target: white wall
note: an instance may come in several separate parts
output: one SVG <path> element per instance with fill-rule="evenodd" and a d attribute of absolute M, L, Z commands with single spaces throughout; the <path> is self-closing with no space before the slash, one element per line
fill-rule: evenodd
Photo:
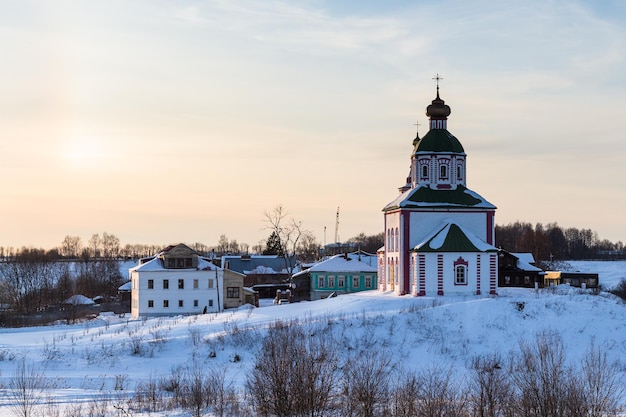
<path fill-rule="evenodd" d="M 223 310 L 223 271 L 219 270 L 216 277 L 216 271 L 204 271 L 180 269 L 180 270 L 146 271 L 132 271 L 131 276 L 132 285 L 131 300 L 131 311 L 133 319 L 142 316 L 156 316 L 186 314 L 201 314 L 206 306 L 208 312 L 217 312 Z M 178 279 L 184 279 L 184 289 L 178 289 Z M 163 280 L 169 280 L 169 289 L 163 289 Z M 149 280 L 153 280 L 154 284 L 152 289 L 147 288 Z M 198 288 L 194 288 L 194 279 L 198 279 Z M 168 307 L 164 307 L 163 300 L 168 300 Z M 209 288 L 209 280 L 213 281 L 213 288 Z M 153 307 L 149 307 L 149 300 L 153 300 Z M 198 301 L 198 305 L 194 307 L 194 300 Z M 181 299 L 183 306 L 179 306 Z M 212 300 L 212 307 L 208 301 Z"/>
<path fill-rule="evenodd" d="M 444 220 L 448 219 L 462 226 L 470 231 L 482 240 L 487 242 L 487 214 L 484 212 L 466 212 L 468 211 L 458 212 L 451 211 L 449 212 L 410 212 L 410 248 L 414 247 L 422 241 L 439 227 L 441 227 Z"/>

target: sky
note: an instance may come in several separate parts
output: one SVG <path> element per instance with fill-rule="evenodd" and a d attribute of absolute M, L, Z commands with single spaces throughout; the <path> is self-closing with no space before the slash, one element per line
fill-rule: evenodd
<path fill-rule="evenodd" d="M 92 234 L 106 232 L 119 236 L 121 243 L 170 244 L 181 242 L 216 245 L 221 235 L 252 246 L 268 239 L 264 214 L 281 205 L 322 243 L 333 243 L 339 206 L 339 241 L 361 234 L 377 234 L 383 230 L 382 208 L 395 198 L 408 173 L 416 122 L 421 135 L 427 131 L 426 107 L 435 96 L 434 74 L 441 75 L 440 94 L 452 110 L 447 129 L 462 142 L 467 154 L 467 186 L 497 206 L 496 224 L 520 221 L 593 229 L 602 240 L 626 241 L 626 167 L 626 116 L 626 3 L 619 1 L 538 0 L 514 1 L 264 1 L 5 1 L 0 2 L 0 171 L 3 181 L 0 202 L 0 246 L 55 248 L 69 234 L 87 241 Z"/>

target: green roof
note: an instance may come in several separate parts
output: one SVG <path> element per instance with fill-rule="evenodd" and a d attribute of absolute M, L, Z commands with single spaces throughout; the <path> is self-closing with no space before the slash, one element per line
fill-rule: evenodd
<path fill-rule="evenodd" d="M 431 129 L 420 141 L 418 146 L 416 152 L 441 152 L 464 153 L 464 149 L 459 140 L 448 131 L 445 129 Z"/>
<path fill-rule="evenodd" d="M 384 207 L 383 211 L 394 210 L 400 208 L 448 208 L 452 207 L 478 209 L 495 209 L 496 207 L 481 196 L 475 192 L 468 189 L 464 186 L 459 184 L 453 189 L 432 189 L 426 185 L 421 185 L 411 190 L 406 191 Z"/>
<path fill-rule="evenodd" d="M 451 223 L 441 229 L 425 242 L 415 247 L 414 251 L 419 252 L 484 252 L 497 250 L 496 248 L 481 241 L 475 236 L 468 236 L 457 224 Z"/>

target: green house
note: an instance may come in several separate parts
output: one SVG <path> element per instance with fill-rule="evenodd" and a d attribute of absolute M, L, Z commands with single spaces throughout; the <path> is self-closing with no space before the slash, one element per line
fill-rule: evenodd
<path fill-rule="evenodd" d="M 346 254 L 342 255 L 336 255 L 316 264 L 308 270 L 311 281 L 311 300 L 317 300 L 328 297 L 333 294 L 344 294 L 377 289 L 377 266 L 364 261 L 359 254 Z"/>

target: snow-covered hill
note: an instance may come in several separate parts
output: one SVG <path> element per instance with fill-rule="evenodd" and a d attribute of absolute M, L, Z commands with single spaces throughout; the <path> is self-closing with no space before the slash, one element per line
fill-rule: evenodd
<path fill-rule="evenodd" d="M 242 388 L 260 347 L 260 342 L 269 325 L 277 320 L 318 323 L 338 338 L 341 352 L 367 340 L 373 348 L 387 351 L 400 366 L 415 369 L 435 363 L 463 370 L 476 355 L 498 352 L 505 356 L 518 350 L 520 340 L 530 340 L 541 330 L 557 331 L 563 339 L 569 361 L 579 362 L 592 341 L 608 351 L 609 359 L 623 362 L 626 352 L 626 307 L 622 301 L 605 292 L 596 295 L 565 286 L 555 290 L 499 289 L 499 296 L 467 297 L 462 298 L 395 296 L 374 291 L 311 302 L 277 305 L 266 304 L 259 308 L 243 308 L 218 314 L 138 320 L 105 313 L 95 320 L 75 325 L 60 324 L 44 327 L 0 330 L 0 417 L 12 415 L 7 405 L 10 400 L 5 389 L 22 358 L 29 367 L 44 375 L 51 386 L 46 392 L 47 401 L 54 401 L 60 409 L 116 391 L 132 391 L 139 381 L 165 376 L 195 360 L 213 368 L 224 368 L 227 379 Z M 604 287 L 613 287 L 625 274 L 625 262 L 607 262 L 591 266 L 583 263 L 572 263 L 578 270 L 597 270 Z"/>

